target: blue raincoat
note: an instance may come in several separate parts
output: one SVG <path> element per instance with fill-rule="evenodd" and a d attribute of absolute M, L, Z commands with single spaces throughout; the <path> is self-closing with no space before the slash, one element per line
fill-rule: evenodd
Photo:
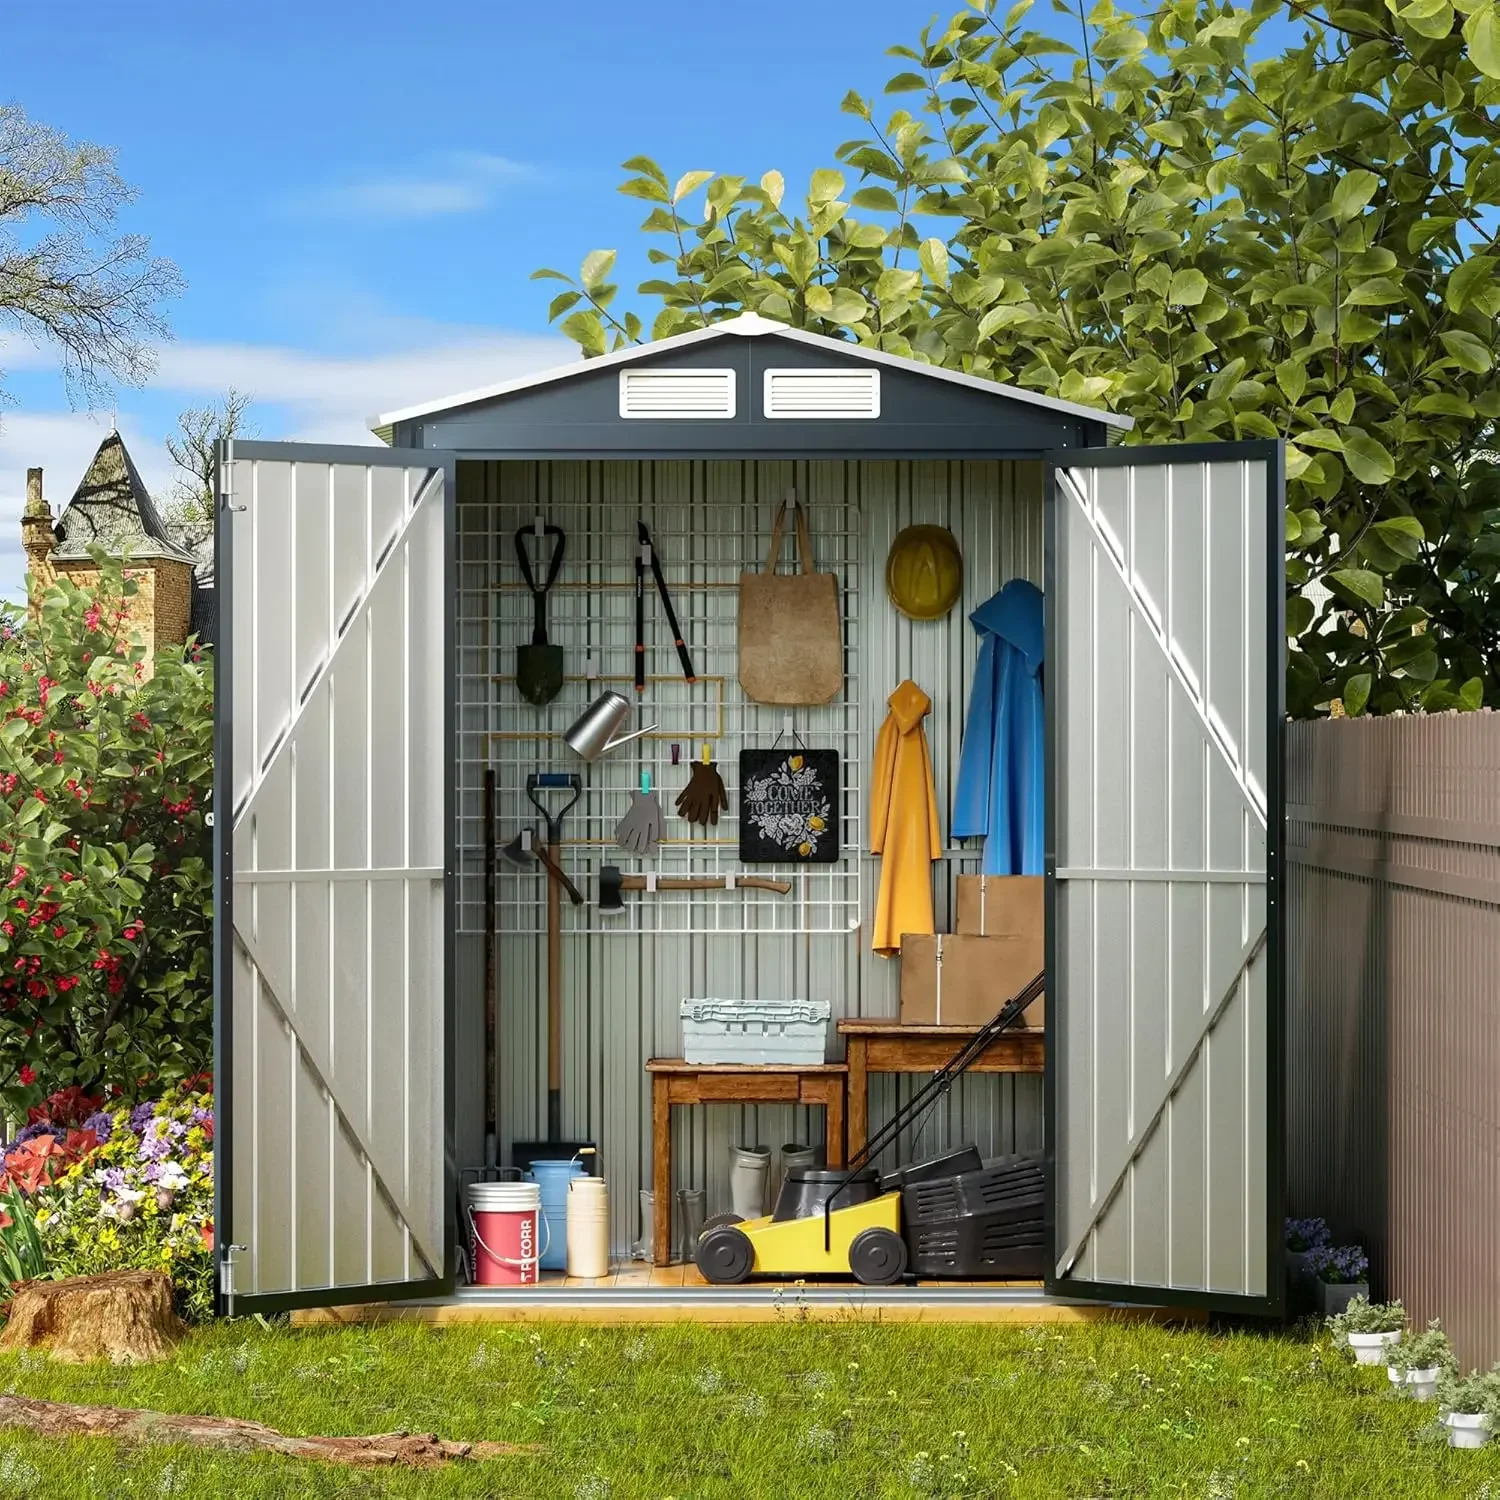
<path fill-rule="evenodd" d="M 982 871 L 987 875 L 1042 875 L 1044 856 L 1044 729 L 1042 674 L 1044 651 L 1043 594 L 1033 583 L 1015 578 L 969 616 L 982 640 L 963 741 L 951 826 L 952 837 L 985 837 Z"/>

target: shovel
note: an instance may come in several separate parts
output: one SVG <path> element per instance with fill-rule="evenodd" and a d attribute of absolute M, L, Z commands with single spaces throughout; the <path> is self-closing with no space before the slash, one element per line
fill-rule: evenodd
<path fill-rule="evenodd" d="M 557 881 L 549 879 L 547 919 L 548 978 L 547 986 L 548 1040 L 548 1138 L 554 1142 L 561 1137 L 562 1018 L 561 928 L 559 889 Z M 581 795 L 581 777 L 570 773 L 532 773 L 526 780 L 526 794 L 546 821 L 548 866 L 560 869 L 563 817 Z M 559 790 L 569 792 L 570 796 L 554 811 L 539 793 Z"/>
<path fill-rule="evenodd" d="M 546 619 L 546 598 L 559 573 L 565 549 L 565 536 L 560 527 L 542 523 L 539 517 L 535 526 L 518 530 L 515 535 L 515 548 L 524 582 L 532 594 L 534 618 L 531 642 L 517 648 L 516 682 L 523 698 L 534 707 L 543 707 L 555 698 L 563 687 L 564 675 L 562 648 L 548 642 Z M 526 544 L 527 535 L 534 535 L 540 545 L 544 538 L 553 538 L 553 545 L 544 581 L 538 588 Z"/>

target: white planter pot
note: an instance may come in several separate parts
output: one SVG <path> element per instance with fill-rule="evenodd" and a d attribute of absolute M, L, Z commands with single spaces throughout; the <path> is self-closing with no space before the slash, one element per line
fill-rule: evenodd
<path fill-rule="evenodd" d="M 1489 1419 L 1486 1415 L 1452 1412 L 1445 1415 L 1443 1420 L 1448 1429 L 1449 1446 L 1456 1448 L 1478 1448 L 1485 1445 L 1490 1435 Z"/>
<path fill-rule="evenodd" d="M 1405 1380 L 1408 1394 L 1416 1399 L 1424 1401 L 1434 1399 L 1437 1382 L 1441 1372 L 1439 1367 L 1405 1371 Z"/>
<path fill-rule="evenodd" d="M 1387 1371 L 1388 1379 L 1394 1388 L 1393 1395 L 1404 1396 L 1409 1393 L 1406 1381 L 1406 1373 L 1394 1367 L 1388 1366 Z"/>
<path fill-rule="evenodd" d="M 1400 1329 L 1382 1332 L 1364 1333 L 1352 1333 L 1348 1335 L 1348 1344 L 1357 1364 L 1364 1365 L 1383 1365 L 1388 1363 L 1390 1349 L 1401 1339 Z"/>

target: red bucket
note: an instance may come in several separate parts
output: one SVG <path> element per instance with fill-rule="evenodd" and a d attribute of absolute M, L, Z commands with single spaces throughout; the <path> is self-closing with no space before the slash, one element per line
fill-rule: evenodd
<path fill-rule="evenodd" d="M 466 1193 L 470 1235 L 470 1250 L 475 1286 L 532 1285 L 540 1280 L 540 1261 L 547 1248 L 547 1227 L 541 1212 L 539 1186 L 530 1182 L 481 1182 L 469 1184 Z"/>

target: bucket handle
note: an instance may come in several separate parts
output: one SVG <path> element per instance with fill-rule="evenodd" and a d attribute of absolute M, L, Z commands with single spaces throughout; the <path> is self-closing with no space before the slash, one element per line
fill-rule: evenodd
<path fill-rule="evenodd" d="M 529 1266 L 539 1267 L 540 1260 L 546 1255 L 550 1246 L 550 1224 L 545 1215 L 538 1210 L 537 1217 L 543 1228 L 543 1242 L 537 1254 L 532 1257 L 522 1257 L 517 1259 L 501 1256 L 485 1243 L 478 1231 L 474 1218 L 473 1210 L 466 1205 L 465 1210 L 472 1238 L 488 1257 L 498 1264 L 524 1270 Z"/>

